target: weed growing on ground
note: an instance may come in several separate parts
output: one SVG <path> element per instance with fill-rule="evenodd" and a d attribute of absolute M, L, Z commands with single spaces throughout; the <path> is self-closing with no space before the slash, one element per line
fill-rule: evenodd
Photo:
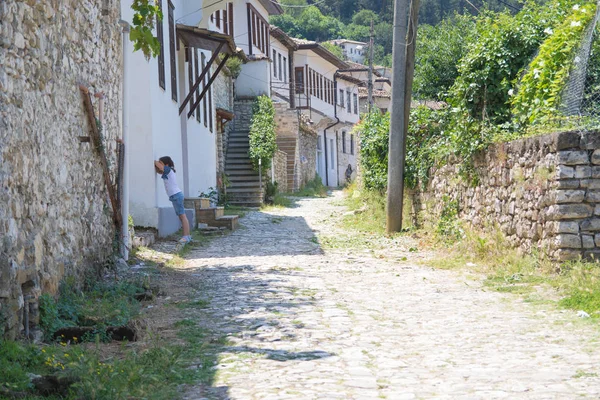
<path fill-rule="evenodd" d="M 224 210 L 224 215 L 238 215 L 240 219 L 241 218 L 245 217 L 249 211 L 250 210 L 246 207 L 237 206 L 231 205 L 227 205 Z"/>

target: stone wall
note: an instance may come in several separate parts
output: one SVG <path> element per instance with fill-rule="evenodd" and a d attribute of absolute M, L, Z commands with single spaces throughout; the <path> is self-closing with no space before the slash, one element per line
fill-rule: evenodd
<path fill-rule="evenodd" d="M 109 204 L 98 155 L 90 143 L 81 143 L 78 138 L 89 135 L 90 130 L 78 84 L 88 85 L 91 93 L 105 92 L 104 143 L 113 173 L 116 165 L 115 140 L 120 134 L 121 84 L 122 56 L 121 29 L 118 24 L 120 4 L 115 0 L 20 1 L 5 0 L 0 3 L 0 333 L 4 330 L 8 337 L 16 337 L 22 328 L 21 318 L 25 295 L 32 297 L 30 307 L 33 325 L 37 322 L 37 297 L 42 293 L 56 293 L 59 281 L 66 274 L 81 276 L 89 269 L 105 262 L 112 253 L 114 232 Z"/>
<path fill-rule="evenodd" d="M 479 229 L 500 228 L 513 245 L 527 252 L 536 250 L 555 259 L 564 260 L 595 256 L 600 256 L 600 132 L 563 132 L 494 145 L 476 157 L 475 165 L 479 182 L 476 187 L 469 185 L 458 176 L 459 164 L 451 160 L 444 166 L 432 169 L 430 180 L 425 191 L 418 190 L 412 194 L 414 215 L 420 223 L 429 218 L 434 220 L 440 213 L 445 204 L 444 197 L 458 202 L 460 219 Z"/>
<path fill-rule="evenodd" d="M 317 142 L 317 132 L 302 124 L 301 123 L 299 134 L 299 159 L 297 176 L 299 188 L 301 188 L 316 177 L 316 164 Z"/>
<path fill-rule="evenodd" d="M 288 191 L 287 182 L 287 160 L 288 158 L 286 153 L 280 150 L 276 150 L 273 160 L 273 164 L 272 168 L 274 168 L 275 181 L 278 183 L 278 192 L 284 193 Z M 272 173 L 269 169 L 268 176 L 270 177 Z"/>
<path fill-rule="evenodd" d="M 226 73 L 225 68 L 217 77 L 214 82 L 212 90 L 214 95 L 215 103 L 215 107 L 223 109 L 230 112 L 234 112 L 233 85 L 233 79 Z M 219 188 L 222 188 L 223 183 L 222 179 L 225 172 L 225 158 L 227 151 L 229 135 L 233 126 L 231 122 L 225 125 L 223 132 L 217 132 L 216 138 L 217 144 L 217 173 Z"/>

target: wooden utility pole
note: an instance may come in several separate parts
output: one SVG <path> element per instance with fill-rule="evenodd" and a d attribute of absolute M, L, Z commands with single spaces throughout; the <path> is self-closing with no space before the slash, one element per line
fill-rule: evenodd
<path fill-rule="evenodd" d="M 412 51 L 412 62 L 408 62 L 407 57 L 410 53 L 409 48 L 412 43 L 413 47 L 416 40 L 416 18 L 413 20 L 413 15 L 418 14 L 419 1 L 415 0 L 411 2 L 413 6 L 409 23 L 409 5 L 408 0 L 395 0 L 394 15 L 392 95 L 391 116 L 388 161 L 387 221 L 387 233 L 401 232 L 402 226 L 402 220 L 404 185 L 405 143 L 406 128 L 408 124 L 408 119 L 410 107 L 412 82 L 412 76 L 414 68 L 414 47 Z M 413 39 L 407 37 L 408 25 L 412 25 Z"/>
<path fill-rule="evenodd" d="M 374 30 L 373 19 L 370 26 L 370 33 L 369 56 L 369 62 L 368 85 L 368 112 L 371 113 L 373 106 L 373 56 L 374 52 L 373 48 L 374 44 Z"/>

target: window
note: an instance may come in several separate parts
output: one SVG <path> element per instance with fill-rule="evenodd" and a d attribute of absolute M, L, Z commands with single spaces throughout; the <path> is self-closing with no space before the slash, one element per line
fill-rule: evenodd
<path fill-rule="evenodd" d="M 207 91 L 208 99 L 208 115 L 209 129 L 212 134 L 213 132 L 213 120 L 212 107 L 213 109 L 212 102 L 212 88 L 209 88 L 208 93 Z M 207 81 L 210 81 L 211 77 L 211 74 L 210 67 L 207 74 Z"/>
<path fill-rule="evenodd" d="M 280 54 L 278 54 L 278 77 L 280 81 L 283 80 L 282 71 L 282 55 Z"/>
<path fill-rule="evenodd" d="M 233 4 L 231 1 L 228 5 L 229 10 L 228 14 L 229 22 L 229 30 L 228 34 L 232 37 L 234 36 L 234 29 L 233 22 L 234 24 L 233 17 Z"/>
<path fill-rule="evenodd" d="M 342 153 L 346 154 L 346 131 L 342 131 Z"/>
<path fill-rule="evenodd" d="M 267 22 L 251 4 L 247 4 L 248 20 L 249 43 L 250 55 L 253 55 L 253 45 L 259 49 L 264 55 L 269 55 L 269 25 Z"/>
<path fill-rule="evenodd" d="M 349 90 L 347 90 L 346 93 L 347 111 L 349 113 L 353 112 L 352 111 L 351 106 L 351 94 Z"/>
<path fill-rule="evenodd" d="M 297 67 L 296 66 L 295 71 L 296 92 L 297 93 L 304 93 L 304 68 L 302 67 Z"/>
<path fill-rule="evenodd" d="M 194 82 L 194 76 L 193 61 L 192 54 L 193 48 L 189 47 L 186 47 L 186 60 L 188 64 L 188 78 L 189 89 L 190 91 L 193 86 Z M 190 103 L 190 111 L 192 111 L 192 106 L 194 101 L 193 97 Z"/>
<path fill-rule="evenodd" d="M 194 57 L 195 78 L 194 80 L 198 79 L 199 75 L 200 75 L 198 59 L 198 53 L 196 49 L 194 47 L 193 51 Z M 195 111 L 196 115 L 196 119 L 199 123 L 201 120 L 200 109 L 199 104 L 196 107 Z M 196 89 L 196 92 L 195 97 L 192 97 L 192 103 L 196 103 L 195 102 L 199 97 L 200 93 L 199 89 L 199 85 Z"/>
<path fill-rule="evenodd" d="M 344 91 L 343 89 L 339 89 L 339 104 L 343 109 L 344 105 Z"/>
<path fill-rule="evenodd" d="M 353 155 L 354 155 L 354 135 L 352 134 L 350 134 L 350 154 Z"/>
<path fill-rule="evenodd" d="M 158 67 L 159 85 L 162 89 L 166 89 L 165 80 L 165 76 L 164 53 L 164 37 L 163 26 L 162 21 L 159 21 L 157 17 L 156 25 L 157 29 L 157 37 L 159 41 L 160 46 L 160 50 L 158 58 Z M 162 0 L 159 0 L 158 3 L 160 11 L 162 12 Z"/>
<path fill-rule="evenodd" d="M 276 79 L 277 77 L 277 53 L 274 49 L 273 51 L 273 75 Z"/>
<path fill-rule="evenodd" d="M 170 58 L 171 85 L 172 99 L 177 102 L 177 74 L 176 59 L 175 36 L 174 11 L 174 5 L 169 0 L 168 5 L 168 12 L 169 34 Z"/>
<path fill-rule="evenodd" d="M 194 76 L 195 78 L 194 80 L 198 79 L 199 76 L 200 78 L 200 72 L 198 66 L 198 50 L 194 49 L 193 49 L 194 55 L 194 70 L 196 71 Z M 192 97 L 192 103 L 195 103 L 196 101 L 200 96 L 200 87 L 199 85 L 196 89 L 196 97 Z M 196 113 L 196 121 L 200 122 L 200 104 L 198 104 L 195 111 Z"/>
<path fill-rule="evenodd" d="M 207 102 L 206 100 L 207 96 L 205 95 L 202 100 L 203 110 L 203 114 L 204 126 L 207 127 Z M 204 53 L 201 53 L 201 61 L 202 70 L 203 72 L 206 67 L 206 57 Z M 203 92 L 206 86 L 206 80 L 207 76 L 205 74 L 202 84 Z"/>
<path fill-rule="evenodd" d="M 216 13 L 216 27 L 220 29 L 221 25 L 221 19 L 220 10 L 217 10 Z"/>
<path fill-rule="evenodd" d="M 335 169 L 334 164 L 335 166 L 335 156 L 334 143 L 334 139 L 330 139 L 330 169 L 334 170 Z"/>
<path fill-rule="evenodd" d="M 286 84 L 288 82 L 287 73 L 288 68 L 286 56 L 285 58 L 284 56 L 283 61 L 283 80 Z"/>
<path fill-rule="evenodd" d="M 357 94 L 353 94 L 354 111 L 354 114 L 358 114 L 358 98 Z"/>

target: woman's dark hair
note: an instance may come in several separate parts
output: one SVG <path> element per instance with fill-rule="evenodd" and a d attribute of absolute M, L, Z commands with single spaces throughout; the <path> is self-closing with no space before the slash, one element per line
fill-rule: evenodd
<path fill-rule="evenodd" d="M 158 159 L 160 161 L 167 166 L 168 166 L 175 172 L 176 172 L 173 161 L 172 160 L 169 156 L 164 156 Z"/>

